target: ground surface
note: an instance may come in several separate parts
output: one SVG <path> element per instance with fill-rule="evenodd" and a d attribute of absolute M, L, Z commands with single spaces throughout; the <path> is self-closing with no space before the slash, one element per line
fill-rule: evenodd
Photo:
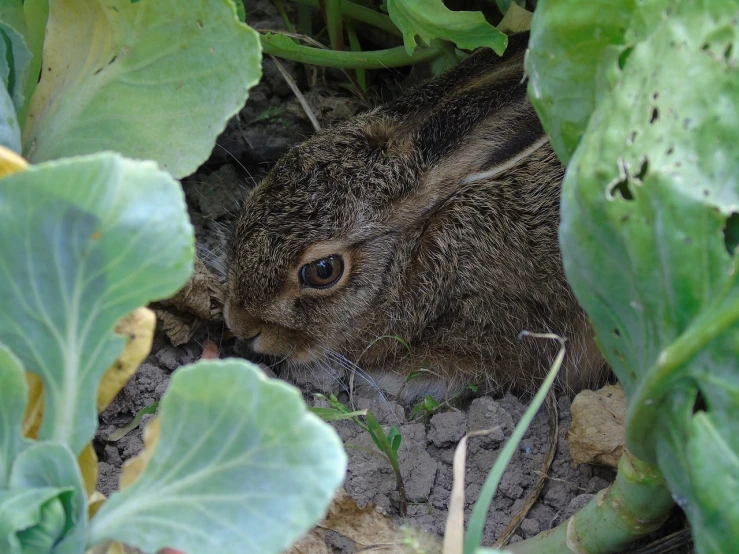
<path fill-rule="evenodd" d="M 370 393 L 353 397 L 356 408 L 370 408 L 382 425 L 398 425 L 403 438 L 399 454 L 408 500 L 408 517 L 400 518 L 396 480 L 387 461 L 355 448 L 348 449 L 350 461 L 345 487 L 361 507 L 373 504 L 399 520 L 442 537 L 452 481 L 451 462 L 455 444 L 469 430 L 499 428 L 493 434 L 472 439 L 469 444 L 466 483 L 467 516 L 488 472 L 528 402 L 511 396 L 476 398 L 422 420 L 408 421 L 408 408 Z M 207 164 L 183 183 L 197 237 L 199 257 L 216 273 L 224 274 L 224 236 L 243 196 L 289 146 L 313 132 L 310 123 L 272 60 L 264 61 L 264 79 L 251 93 L 246 107 L 229 124 Z M 128 423 L 138 411 L 158 400 L 166 389 L 171 375 L 180 366 L 200 359 L 206 339 L 217 343 L 222 357 L 240 351 L 221 324 L 202 324 L 190 342 L 176 347 L 159 331 L 152 352 L 131 381 L 102 415 L 95 445 L 100 459 L 99 489 L 106 495 L 116 488 L 122 463 L 142 450 L 141 427 L 115 442 L 107 440 L 113 430 Z M 541 497 L 523 521 L 511 541 L 529 537 L 560 523 L 611 482 L 615 474 L 609 469 L 571 463 L 565 436 L 570 421 L 569 400 L 562 397 L 559 401 L 559 433 L 556 456 Z M 545 409 L 536 418 L 505 475 L 494 500 L 485 529 L 485 544 L 491 544 L 522 506 L 538 476 L 544 457 L 549 431 Z M 327 87 L 320 76 L 305 96 L 323 126 L 355 114 L 363 105 L 340 90 L 329 74 Z M 308 403 L 314 403 L 314 392 L 345 394 L 333 378 L 315 377 L 293 382 L 304 391 Z M 343 421 L 334 425 L 344 442 L 372 449 L 371 437 L 351 422 Z M 250 20 L 257 27 L 280 28 L 269 3 L 257 2 L 251 7 Z M 307 90 L 306 75 L 302 67 L 283 62 L 290 75 Z M 331 552 L 352 553 L 352 547 L 335 540 Z"/>

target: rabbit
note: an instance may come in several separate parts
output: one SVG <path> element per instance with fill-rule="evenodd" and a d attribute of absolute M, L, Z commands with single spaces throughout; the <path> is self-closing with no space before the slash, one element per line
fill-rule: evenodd
<path fill-rule="evenodd" d="M 567 353 L 557 386 L 570 393 L 601 382 L 606 371 L 587 319 L 567 284 L 558 245 L 560 187 L 564 172 L 527 97 L 523 66 L 528 36 L 513 36 L 502 58 L 487 48 L 478 50 L 451 70 L 422 84 L 393 101 L 318 133 L 288 151 L 243 202 L 231 237 L 224 318 L 230 329 L 257 353 L 268 355 L 293 368 L 347 367 L 372 380 L 380 389 L 409 401 L 428 395 L 443 399 L 474 384 L 486 391 L 532 391 L 546 374 L 559 348 L 557 341 L 518 337 L 523 330 L 555 333 L 567 338 Z"/>

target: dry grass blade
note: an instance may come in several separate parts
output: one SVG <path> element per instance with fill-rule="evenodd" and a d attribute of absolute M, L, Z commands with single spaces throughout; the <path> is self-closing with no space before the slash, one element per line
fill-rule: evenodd
<path fill-rule="evenodd" d="M 303 34 L 257 28 L 256 30 L 261 33 L 281 34 L 304 42 L 316 48 L 327 50 L 330 48 L 309 36 Z M 369 107 L 370 105 L 367 97 L 358 85 L 354 76 L 345 69 L 340 69 L 340 70 L 352 84 L 352 91 L 359 98 Z"/>
<path fill-rule="evenodd" d="M 319 131 L 321 127 L 316 117 L 308 103 L 296 84 L 294 80 L 275 56 L 270 55 L 270 57 L 295 95 L 304 111 L 308 117 L 315 131 Z"/>
<path fill-rule="evenodd" d="M 465 492 L 466 451 L 467 441 L 469 437 L 485 435 L 494 431 L 498 428 L 482 430 L 469 433 L 460 440 L 455 450 L 453 461 L 453 481 L 448 508 L 448 514 L 445 529 L 443 547 L 443 554 L 462 554 L 464 546 L 464 514 Z"/>

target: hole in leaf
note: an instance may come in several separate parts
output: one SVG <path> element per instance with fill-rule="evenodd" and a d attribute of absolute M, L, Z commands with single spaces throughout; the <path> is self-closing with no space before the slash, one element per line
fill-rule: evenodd
<path fill-rule="evenodd" d="M 726 48 L 724 51 L 724 58 L 727 63 L 729 64 L 733 49 L 733 45 L 731 42 Z"/>
<path fill-rule="evenodd" d="M 666 152 L 666 156 L 667 154 L 668 156 L 674 153 L 674 146 L 672 145 L 670 146 L 669 146 Z"/>
<path fill-rule="evenodd" d="M 613 331 L 614 336 L 620 338 L 621 336 L 620 330 L 618 328 L 614 328 Z"/>
<path fill-rule="evenodd" d="M 727 219 L 725 228 L 724 229 L 724 240 L 727 251 L 730 255 L 734 255 L 736 253 L 739 242 L 739 213 L 734 212 Z"/>
<path fill-rule="evenodd" d="M 693 414 L 700 412 L 705 412 L 708 410 L 708 406 L 706 402 L 705 398 L 699 388 L 693 405 Z"/>
<path fill-rule="evenodd" d="M 707 43 L 707 42 L 702 45 L 701 49 L 704 51 L 708 50 L 710 47 L 710 43 Z"/>
<path fill-rule="evenodd" d="M 652 124 L 659 119 L 659 111 L 657 107 L 653 107 L 651 114 L 649 123 Z"/>
<path fill-rule="evenodd" d="M 627 139 L 627 145 L 632 145 L 635 141 L 636 138 L 638 134 L 639 133 L 635 130 L 630 133 Z"/>
<path fill-rule="evenodd" d="M 634 48 L 630 47 L 626 49 L 619 55 L 618 62 L 619 69 L 623 70 L 625 66 L 627 60 L 631 54 Z"/>
<path fill-rule="evenodd" d="M 617 192 L 624 200 L 630 201 L 634 198 L 633 194 L 629 186 L 628 177 L 623 179 L 622 179 L 617 182 L 609 187 L 608 192 L 611 198 L 615 197 Z"/>
<path fill-rule="evenodd" d="M 653 94 L 653 100 L 655 100 L 656 101 L 659 97 L 659 92 L 655 91 Z"/>
<path fill-rule="evenodd" d="M 645 156 L 642 161 L 642 164 L 639 171 L 635 177 L 637 179 L 643 182 L 646 175 L 648 171 L 649 167 L 648 159 Z"/>

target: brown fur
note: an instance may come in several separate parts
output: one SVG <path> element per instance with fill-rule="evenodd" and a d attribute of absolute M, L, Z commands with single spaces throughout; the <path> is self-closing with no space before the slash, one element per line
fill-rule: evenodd
<path fill-rule="evenodd" d="M 503 59 L 488 50 L 478 51 L 450 72 L 415 89 L 394 102 L 319 133 L 289 151 L 245 201 L 233 235 L 226 319 L 233 332 L 245 339 L 261 333 L 254 341 L 255 350 L 310 366 L 338 360 L 337 353 L 395 389 L 411 371 L 422 368 L 435 377 L 418 381 L 442 393 L 480 380 L 490 388 L 532 389 L 544 376 L 558 349 L 551 341 L 517 338 L 522 330 L 559 333 L 569 339 L 563 386 L 576 391 L 601 379 L 603 364 L 584 316 L 566 282 L 558 249 L 559 195 L 563 169 L 546 141 L 538 119 L 527 99 L 522 66 L 527 36 L 514 37 Z M 342 254 L 347 266 L 339 283 L 328 290 L 300 288 L 298 275 L 301 265 L 330 254 Z M 399 341 L 382 336 L 399 336 L 410 345 L 411 353 Z M 406 392 L 411 397 L 426 391 Z"/>

